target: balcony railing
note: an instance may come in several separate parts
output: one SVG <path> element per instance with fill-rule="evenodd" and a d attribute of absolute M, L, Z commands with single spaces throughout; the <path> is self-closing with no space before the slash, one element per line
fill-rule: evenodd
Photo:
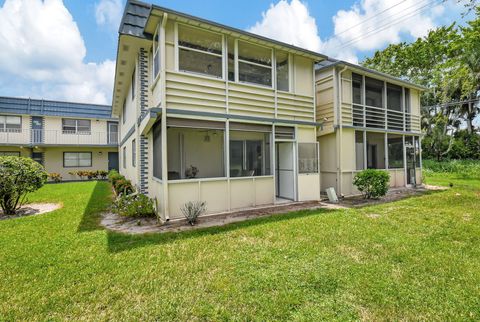
<path fill-rule="evenodd" d="M 352 115 L 353 119 L 353 125 L 369 128 L 374 128 L 403 131 L 420 131 L 420 117 L 411 113 L 375 107 L 371 106 L 353 105 Z"/>
<path fill-rule="evenodd" d="M 75 146 L 82 145 L 118 145 L 118 133 L 105 131 L 101 132 L 78 132 L 72 131 L 52 130 L 30 129 L 8 129 L 5 131 L 0 131 L 0 144 L 31 145 L 71 145 Z"/>

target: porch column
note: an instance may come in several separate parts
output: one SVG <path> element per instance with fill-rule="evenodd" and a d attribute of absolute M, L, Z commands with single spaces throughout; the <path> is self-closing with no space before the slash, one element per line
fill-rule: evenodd
<path fill-rule="evenodd" d="M 407 178 L 407 163 L 406 152 L 405 139 L 405 135 L 402 135 L 403 149 L 404 173 L 405 186 L 406 186 L 408 181 Z"/>

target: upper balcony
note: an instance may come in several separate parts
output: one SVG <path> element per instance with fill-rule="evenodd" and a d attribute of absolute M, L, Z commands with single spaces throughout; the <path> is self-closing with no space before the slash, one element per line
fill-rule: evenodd
<path fill-rule="evenodd" d="M 111 146 L 113 147 L 118 146 L 118 132 L 112 132 L 103 131 L 95 132 L 90 131 L 86 132 L 81 132 L 58 130 L 25 129 L 24 129 L 6 129 L 0 132 L 0 144 L 5 145 L 25 145 L 46 146 L 50 145 L 61 146 Z"/>

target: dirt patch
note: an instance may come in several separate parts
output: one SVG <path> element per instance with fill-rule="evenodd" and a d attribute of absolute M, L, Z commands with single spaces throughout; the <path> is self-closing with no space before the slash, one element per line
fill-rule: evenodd
<path fill-rule="evenodd" d="M 112 213 L 108 213 L 104 214 L 101 223 L 107 229 L 119 232 L 134 234 L 138 234 L 156 232 L 176 232 L 208 227 L 221 226 L 250 219 L 283 214 L 294 211 L 313 209 L 339 209 L 346 208 L 341 205 L 315 201 L 308 202 L 297 202 L 284 205 L 272 206 L 252 209 L 201 217 L 198 220 L 197 224 L 193 226 L 187 224 L 186 220 L 176 220 L 161 224 L 156 219 L 146 218 L 135 219 L 122 217 Z"/>
<path fill-rule="evenodd" d="M 28 216 L 42 214 L 54 211 L 63 207 L 63 205 L 55 203 L 34 203 L 28 204 L 23 206 L 18 210 L 16 214 L 12 216 L 8 216 L 4 215 L 0 209 L 0 220 L 4 220 L 11 219 Z"/>

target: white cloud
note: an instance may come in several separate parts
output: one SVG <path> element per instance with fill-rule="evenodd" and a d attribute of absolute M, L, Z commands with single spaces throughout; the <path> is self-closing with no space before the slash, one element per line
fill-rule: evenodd
<path fill-rule="evenodd" d="M 84 42 L 77 25 L 61 0 L 6 0 L 4 4 L 0 9 L 0 43 L 3 47 L 0 51 L 0 87 L 3 95 L 15 95 L 107 104 L 111 101 L 115 63 L 111 60 L 106 60 L 101 63 L 85 63 L 86 50 Z"/>
<path fill-rule="evenodd" d="M 293 45 L 305 48 L 311 50 L 319 50 L 321 47 L 321 41 L 318 32 L 315 20 L 309 13 L 307 6 L 298 0 L 293 0 L 289 3 L 285 0 L 281 0 L 275 5 L 271 4 L 269 9 L 262 14 L 262 21 L 258 22 L 252 27 L 248 29 L 248 31 L 281 41 Z"/>
<path fill-rule="evenodd" d="M 432 6 L 430 0 L 398 0 L 394 1 L 378 0 L 362 0 L 356 3 L 348 10 L 339 10 L 332 18 L 334 29 L 333 35 L 327 39 L 320 39 L 315 20 L 309 11 L 307 5 L 299 0 L 282 0 L 275 4 L 271 4 L 269 9 L 261 15 L 263 19 L 247 30 L 258 34 L 326 54 L 332 57 L 358 63 L 358 53 L 379 49 L 391 43 L 396 43 L 408 36 L 415 38 L 424 36 L 433 28 L 438 25 L 439 18 L 443 18 L 452 9 L 458 8 L 459 4 L 452 2 L 442 3 Z"/>
<path fill-rule="evenodd" d="M 95 5 L 95 15 L 97 24 L 101 25 L 105 25 L 109 26 L 112 30 L 118 30 L 119 25 L 122 17 L 123 11 L 123 5 L 121 0 L 100 0 L 100 2 Z"/>

